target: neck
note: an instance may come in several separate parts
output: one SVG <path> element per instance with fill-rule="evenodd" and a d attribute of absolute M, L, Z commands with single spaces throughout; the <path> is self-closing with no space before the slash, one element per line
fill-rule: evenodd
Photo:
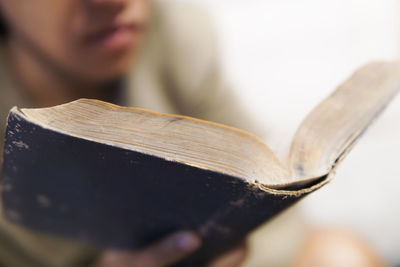
<path fill-rule="evenodd" d="M 122 84 L 120 80 L 100 84 L 98 83 L 84 81 L 77 79 L 73 79 L 70 75 L 59 68 L 45 55 L 31 46 L 24 40 L 15 36 L 10 36 L 8 43 L 11 64 L 15 72 L 18 81 L 23 89 L 29 96 L 35 106 L 40 107 L 51 106 L 61 104 L 75 100 L 79 98 L 93 98 L 107 101 L 114 102 L 118 92 Z"/>

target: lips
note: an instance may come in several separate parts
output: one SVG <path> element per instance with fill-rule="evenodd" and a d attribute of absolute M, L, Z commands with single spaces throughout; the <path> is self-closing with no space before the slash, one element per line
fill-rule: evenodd
<path fill-rule="evenodd" d="M 112 51 L 124 49 L 131 47 L 139 36 L 143 31 L 143 27 L 139 25 L 135 24 L 120 24 L 118 25 L 114 25 L 110 27 L 107 27 L 97 30 L 93 33 L 89 34 L 87 39 L 90 44 L 101 47 L 108 50 L 114 50 Z"/>

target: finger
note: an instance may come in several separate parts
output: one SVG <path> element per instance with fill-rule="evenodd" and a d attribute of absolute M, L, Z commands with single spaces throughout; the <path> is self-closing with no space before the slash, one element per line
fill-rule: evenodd
<path fill-rule="evenodd" d="M 240 265 L 245 259 L 247 255 L 247 248 L 245 244 L 241 244 L 241 245 L 234 249 L 220 256 L 209 265 L 209 267 L 236 267 Z"/>
<path fill-rule="evenodd" d="M 97 260 L 91 267 L 111 267 L 109 266 L 118 267 L 131 267 L 135 266 L 135 262 L 136 254 L 135 252 L 128 251 L 108 250 L 104 252 L 103 252 Z"/>
<path fill-rule="evenodd" d="M 164 238 L 160 241 L 142 250 L 137 252 L 135 262 L 137 262 L 137 266 L 159 267 L 166 266 L 170 265 L 179 261 L 185 257 L 199 247 L 201 243 L 199 236 L 192 232 L 186 231 L 181 231 L 168 236 Z"/>

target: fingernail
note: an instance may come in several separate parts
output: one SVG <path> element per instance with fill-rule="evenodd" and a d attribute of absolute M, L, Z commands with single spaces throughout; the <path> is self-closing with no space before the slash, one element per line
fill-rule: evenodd
<path fill-rule="evenodd" d="M 194 250 L 200 246 L 200 241 L 199 237 L 195 234 L 191 232 L 181 232 L 183 233 L 179 233 L 176 240 L 176 246 L 180 249 L 186 251 L 190 251 Z"/>

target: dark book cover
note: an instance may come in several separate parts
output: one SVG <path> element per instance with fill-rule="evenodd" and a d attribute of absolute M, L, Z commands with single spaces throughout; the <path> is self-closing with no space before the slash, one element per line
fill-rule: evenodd
<path fill-rule="evenodd" d="M 203 238 L 203 246 L 181 264 L 193 266 L 201 265 L 218 255 L 238 244 L 250 231 L 297 201 L 303 196 L 327 182 L 326 177 L 322 177 L 304 190 L 299 191 L 295 188 L 286 188 L 282 190 L 265 190 L 257 184 L 250 184 L 243 179 L 177 162 L 168 161 L 161 158 L 71 136 L 41 127 L 11 112 L 8 119 L 4 152 L 3 175 L 3 210 L 6 218 L 28 228 L 59 235 L 103 248 L 116 248 L 133 249 L 145 246 L 171 232 L 185 229 L 197 231 Z"/>

